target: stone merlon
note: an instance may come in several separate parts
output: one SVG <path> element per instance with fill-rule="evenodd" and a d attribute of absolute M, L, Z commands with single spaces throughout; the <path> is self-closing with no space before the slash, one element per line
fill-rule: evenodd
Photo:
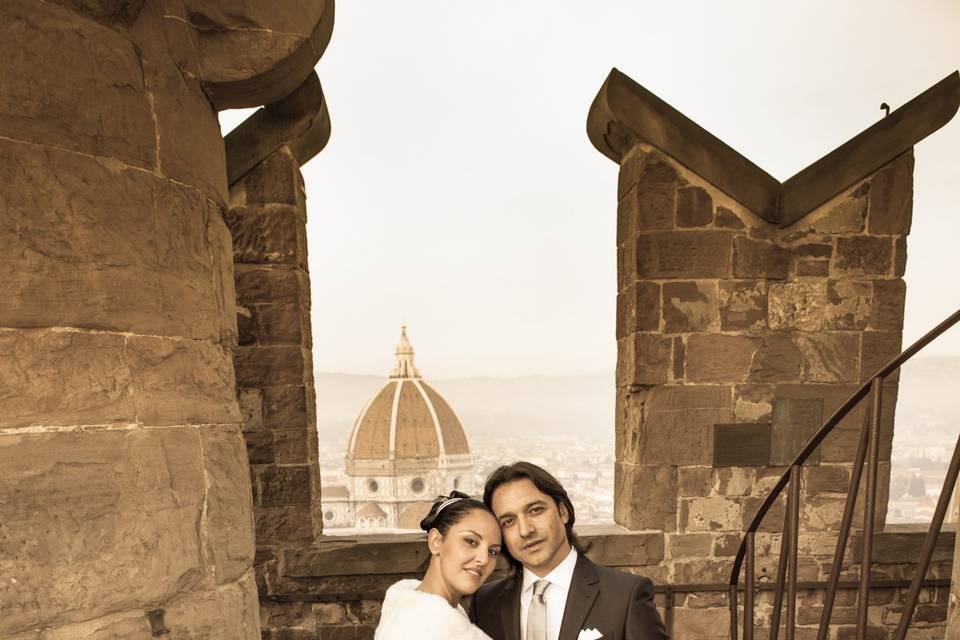
<path fill-rule="evenodd" d="M 623 73 L 613 68 L 594 100 L 588 115 L 587 130 L 590 140 L 599 151 L 619 164 L 622 157 L 634 144 L 645 143 L 659 149 L 704 178 L 772 224 L 785 227 L 877 170 L 950 121 L 960 106 L 960 72 L 956 71 L 859 134 L 782 183 Z"/>

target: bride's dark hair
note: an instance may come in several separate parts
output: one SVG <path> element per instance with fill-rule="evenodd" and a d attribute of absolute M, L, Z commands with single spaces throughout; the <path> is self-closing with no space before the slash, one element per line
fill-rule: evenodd
<path fill-rule="evenodd" d="M 427 533 L 432 529 L 437 529 L 441 535 L 445 535 L 451 526 L 455 524 L 471 511 L 478 509 L 492 513 L 488 507 L 480 500 L 459 491 L 451 491 L 449 495 L 437 497 L 428 513 L 420 522 L 420 528 Z"/>

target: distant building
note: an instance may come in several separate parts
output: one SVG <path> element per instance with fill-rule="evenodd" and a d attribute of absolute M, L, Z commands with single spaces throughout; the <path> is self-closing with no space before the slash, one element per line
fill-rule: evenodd
<path fill-rule="evenodd" d="M 347 445 L 344 484 L 340 486 L 322 486 L 322 502 L 325 529 L 347 528 L 366 529 L 416 529 L 435 497 L 455 489 L 473 494 L 476 458 L 471 451 L 466 434 L 456 414 L 440 394 L 423 380 L 414 363 L 414 352 L 404 326 L 395 353 L 395 366 L 387 382 L 364 406 L 356 419 Z"/>

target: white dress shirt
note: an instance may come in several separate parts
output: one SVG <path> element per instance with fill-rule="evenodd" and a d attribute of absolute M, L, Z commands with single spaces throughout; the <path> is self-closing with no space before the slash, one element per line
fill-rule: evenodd
<path fill-rule="evenodd" d="M 573 547 L 563 561 L 548 574 L 542 578 L 550 583 L 544 594 L 544 598 L 546 605 L 546 640 L 558 640 L 566 602 L 572 578 L 578 555 Z M 533 594 L 533 583 L 542 579 L 524 567 L 520 603 L 520 614 L 521 640 L 526 638 L 527 615 Z"/>

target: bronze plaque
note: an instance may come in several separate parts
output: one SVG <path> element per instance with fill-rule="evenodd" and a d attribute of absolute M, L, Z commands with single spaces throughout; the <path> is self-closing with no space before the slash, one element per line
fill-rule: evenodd
<path fill-rule="evenodd" d="M 771 448 L 771 425 L 767 423 L 736 423 L 734 424 L 716 424 L 714 428 L 714 455 L 713 462 L 714 466 L 762 466 L 770 464 Z"/>
<path fill-rule="evenodd" d="M 823 398 L 776 398 L 773 403 L 772 420 L 772 453 L 771 460 L 773 465 L 786 465 L 790 463 L 803 446 L 822 424 L 823 418 Z M 807 460 L 808 463 L 818 463 L 820 459 L 820 451 L 818 447 Z"/>

